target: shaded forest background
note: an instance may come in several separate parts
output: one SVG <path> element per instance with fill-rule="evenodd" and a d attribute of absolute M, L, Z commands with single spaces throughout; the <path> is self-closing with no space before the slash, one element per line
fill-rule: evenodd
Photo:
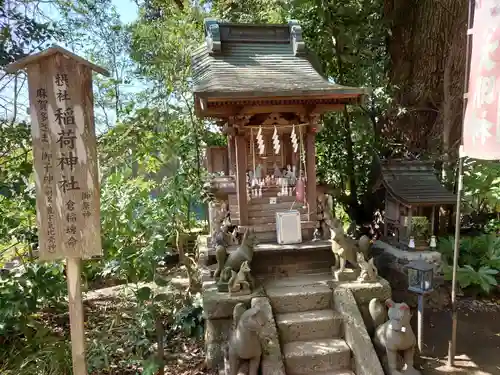
<path fill-rule="evenodd" d="M 204 148 L 226 142 L 211 124 L 194 116 L 190 74 L 191 49 L 204 42 L 203 19 L 208 16 L 235 22 L 282 23 L 295 18 L 303 28 L 305 40 L 324 76 L 342 85 L 369 87 L 372 93 L 365 105 L 325 116 L 323 131 L 317 136 L 318 176 L 331 187 L 337 205 L 336 211 L 344 220 L 370 221 L 380 202 L 373 199 L 372 188 L 377 176 L 373 166 L 376 157 L 433 160 L 444 184 L 455 190 L 457 153 L 460 142 L 466 41 L 467 0 L 217 0 L 210 1 L 136 0 L 139 15 L 132 23 L 123 23 L 112 0 L 0 0 L 0 67 L 56 43 L 110 70 L 111 77 L 94 76 L 94 89 L 102 188 L 101 209 L 104 258 L 84 264 L 86 286 L 91 289 L 110 279 L 133 284 L 132 293 L 140 303 L 121 304 L 120 311 L 134 311 L 118 320 L 127 326 L 111 337 L 100 332 L 108 320 L 89 318 L 89 369 L 99 374 L 112 373 L 113 369 L 140 368 L 146 373 L 155 373 L 163 359 L 157 356 L 158 343 L 179 332 L 199 333 L 201 319 L 196 268 L 196 250 L 184 252 L 178 245 L 184 234 L 199 226 L 200 209 L 204 204 Z M 64 267 L 63 263 L 36 264 L 37 236 L 29 117 L 26 113 L 26 75 L 21 72 L 13 76 L 0 72 L 0 263 L 18 262 L 22 265 L 0 279 L 0 344 L 9 349 L 0 355 L 0 373 L 17 375 L 22 365 L 26 373 L 55 374 L 67 373 L 69 366 L 67 327 Z M 465 211 L 488 226 L 495 232 L 499 230 L 500 163 L 465 160 Z M 188 289 L 165 292 L 140 283 L 152 283 L 163 288 L 172 288 L 163 261 L 167 252 L 179 253 L 181 267 L 189 277 Z M 100 306 L 90 308 L 89 316 L 101 316 Z"/>

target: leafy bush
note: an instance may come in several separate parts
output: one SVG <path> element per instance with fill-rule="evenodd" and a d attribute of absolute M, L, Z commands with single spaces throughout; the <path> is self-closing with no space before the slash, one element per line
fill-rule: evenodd
<path fill-rule="evenodd" d="M 487 266 L 482 266 L 476 270 L 468 265 L 466 265 L 457 269 L 457 281 L 461 288 L 475 287 L 479 287 L 481 291 L 487 294 L 491 292 L 493 287 L 496 287 L 498 284 L 495 277 L 500 272 Z M 449 268 L 445 275 L 449 281 L 451 279 L 451 271 Z"/>
<path fill-rule="evenodd" d="M 413 217 L 412 218 L 412 231 L 415 235 L 416 239 L 422 240 L 427 239 L 429 231 L 430 225 L 429 221 L 428 221 L 427 217 L 423 216 L 415 216 Z"/>
<path fill-rule="evenodd" d="M 12 270 L 4 275 L 0 275 L 0 336 L 9 337 L 9 336 L 21 334 L 26 337 L 31 336 L 37 328 L 33 326 L 34 315 L 49 307 L 53 307 L 65 308 L 66 304 L 67 288 L 64 273 L 63 263 L 49 263 L 45 264 L 29 263 Z"/>
<path fill-rule="evenodd" d="M 492 233 L 498 235 L 496 236 L 500 236 L 500 219 L 491 219 L 485 226 L 484 231 L 487 233 Z"/>
<path fill-rule="evenodd" d="M 457 280 L 461 288 L 478 288 L 482 293 L 489 294 L 498 284 L 497 277 L 500 271 L 500 238 L 494 234 L 485 234 L 475 237 L 464 237 L 460 239 L 459 258 L 459 267 L 457 270 Z M 448 265 L 444 268 L 446 280 L 451 280 L 452 276 L 452 269 L 454 242 L 454 236 L 446 238 L 441 238 L 439 242 L 439 249 L 443 257 L 443 261 Z"/>

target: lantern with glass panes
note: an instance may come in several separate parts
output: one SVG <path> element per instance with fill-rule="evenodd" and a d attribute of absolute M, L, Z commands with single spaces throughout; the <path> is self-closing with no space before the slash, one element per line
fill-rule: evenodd
<path fill-rule="evenodd" d="M 420 294 L 427 294 L 433 290 L 433 273 L 434 269 L 433 265 L 429 263 L 422 259 L 418 259 L 411 262 L 407 265 L 408 271 L 408 290 Z"/>

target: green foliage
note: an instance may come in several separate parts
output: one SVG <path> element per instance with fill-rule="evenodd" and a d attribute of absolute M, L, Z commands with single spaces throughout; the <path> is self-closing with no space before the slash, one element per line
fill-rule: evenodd
<path fill-rule="evenodd" d="M 26 1 L 25 4 L 10 4 L 10 0 L 0 0 L 0 28 L 1 32 L 0 43 L 0 66 L 4 66 L 26 56 L 28 52 L 33 51 L 56 35 L 56 30 L 51 22 L 41 22 L 33 17 L 29 12 L 23 12 L 23 6 L 27 7 L 31 1 Z"/>
<path fill-rule="evenodd" d="M 461 288 L 475 287 L 479 287 L 481 291 L 487 294 L 491 292 L 493 287 L 497 287 L 498 283 L 495 277 L 499 272 L 499 270 L 490 268 L 491 267 L 483 266 L 476 270 L 471 265 L 466 265 L 457 269 L 457 281 Z M 445 277 L 447 280 L 451 280 L 451 271 L 448 266 L 445 273 Z"/>
<path fill-rule="evenodd" d="M 1 122 L 0 127 L 0 245 L 0 255 L 7 247 L 20 242 L 24 245 L 25 249 L 37 242 L 35 227 L 35 198 L 34 185 L 31 179 L 32 169 L 32 163 L 30 131 L 28 125 L 24 123 L 15 123 Z"/>
<path fill-rule="evenodd" d="M 457 279 L 459 284 L 462 288 L 473 287 L 478 287 L 483 292 L 487 294 L 491 292 L 492 288 L 497 285 L 497 281 L 496 277 L 500 271 L 500 238 L 494 234 L 485 234 L 477 237 L 464 237 L 460 239 L 459 258 L 459 267 L 457 271 Z M 451 265 L 453 260 L 454 238 L 451 236 L 447 238 L 440 238 L 439 243 L 439 250 L 442 254 L 443 260 L 447 264 L 445 268 L 445 278 L 451 281 L 452 273 L 452 269 Z"/>
<path fill-rule="evenodd" d="M 484 231 L 487 233 L 491 233 L 495 234 L 500 235 L 500 219 L 490 219 L 485 226 Z"/>
<path fill-rule="evenodd" d="M 21 334 L 26 340 L 30 340 L 33 336 L 42 336 L 47 333 L 35 320 L 35 315 L 47 308 L 62 308 L 66 307 L 67 288 L 63 271 L 63 265 L 59 263 L 46 264 L 28 263 L 0 276 L 0 337 L 10 337 Z"/>
<path fill-rule="evenodd" d="M 382 112 L 388 107 L 389 99 L 386 71 L 387 53 L 385 49 L 386 25 L 382 17 L 383 1 L 335 1 L 303 0 L 291 2 L 289 6 L 290 17 L 298 20 L 302 27 L 308 47 L 316 58 L 313 62 L 329 80 L 344 85 L 362 87 L 370 87 L 372 91 L 366 107 L 349 107 L 346 111 L 325 116 L 323 130 L 317 135 L 317 169 L 319 178 L 335 187 L 335 194 L 338 201 L 344 204 L 352 220 L 353 210 L 361 209 L 360 202 L 369 210 L 373 207 L 371 187 L 375 177 L 371 171 L 375 153 L 381 149 Z"/>
<path fill-rule="evenodd" d="M 464 166 L 464 175 L 463 179 L 464 185 L 464 196 L 470 205 L 470 209 L 476 213 L 491 212 L 500 212 L 500 162 L 496 161 L 484 161 L 468 160 Z"/>
<path fill-rule="evenodd" d="M 416 238 L 419 239 L 427 239 L 427 238 L 429 231 L 430 224 L 428 219 L 424 216 L 414 216 L 416 217 L 412 217 L 412 233 L 414 233 Z"/>

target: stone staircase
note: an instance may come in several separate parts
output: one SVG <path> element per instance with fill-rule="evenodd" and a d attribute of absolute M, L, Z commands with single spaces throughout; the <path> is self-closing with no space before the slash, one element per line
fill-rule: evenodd
<path fill-rule="evenodd" d="M 274 313 L 281 345 L 287 375 L 355 375 L 351 370 L 351 350 L 342 337 L 343 333 L 343 324 L 341 315 L 332 308 L 333 292 L 324 280 L 328 279 L 329 275 L 309 275 L 292 278 L 274 280 L 267 282 L 265 288 Z"/>

